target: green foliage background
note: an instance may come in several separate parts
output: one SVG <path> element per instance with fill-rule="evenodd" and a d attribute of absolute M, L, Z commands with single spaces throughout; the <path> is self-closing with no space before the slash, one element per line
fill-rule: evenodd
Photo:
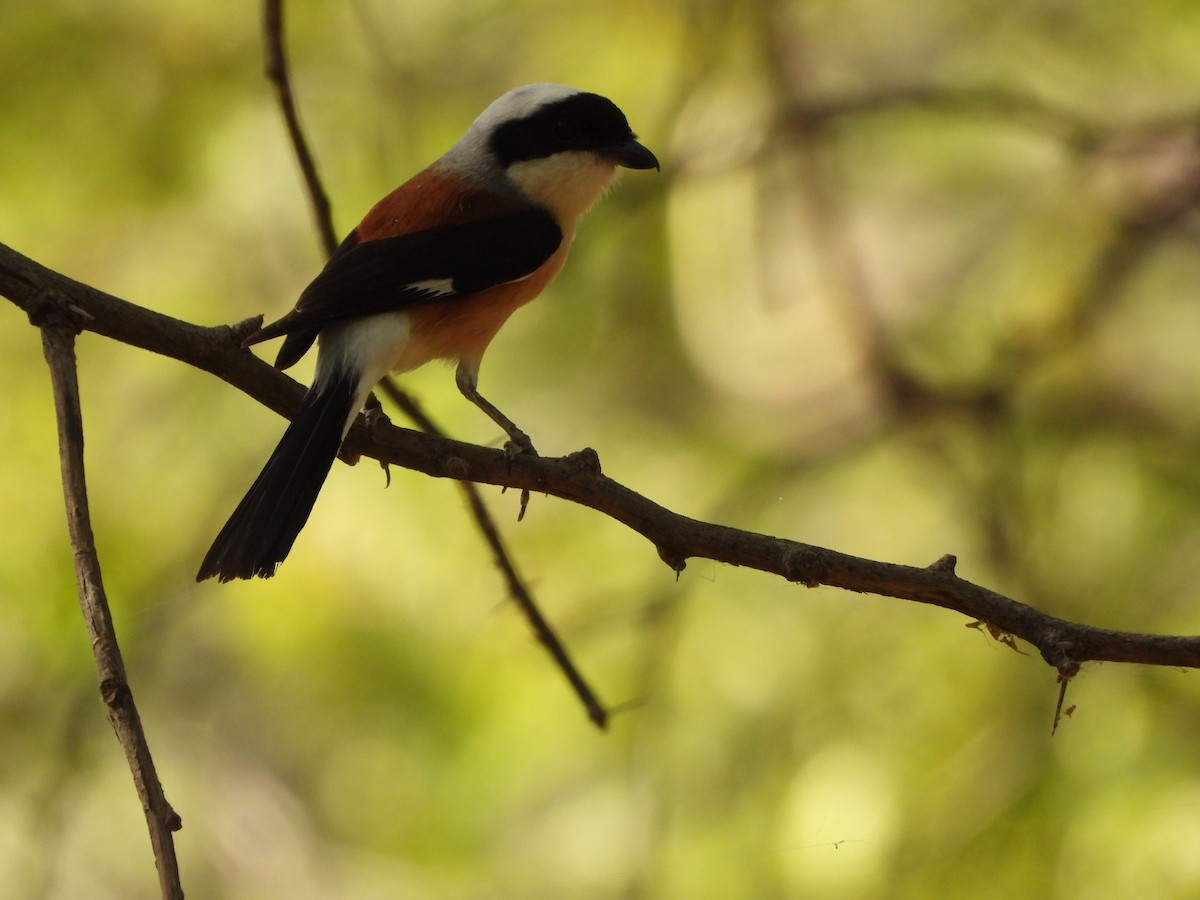
<path fill-rule="evenodd" d="M 513 319 L 488 355 L 482 386 L 550 454 L 594 446 L 609 474 L 681 513 L 917 566 L 953 551 L 961 574 L 1064 617 L 1132 631 L 1199 631 L 1200 252 L 1187 198 L 1200 173 L 1200 6 L 1184 3 L 773 0 L 292 4 L 287 15 L 297 93 L 342 232 L 391 187 L 438 155 L 493 96 L 524 81 L 562 81 L 612 96 L 665 164 L 663 174 L 631 173 L 583 225 L 570 265 L 546 296 Z M 177 841 L 189 896 L 231 898 L 1187 897 L 1200 895 L 1200 690 L 1191 672 L 1088 665 L 1069 693 L 1078 710 L 1051 739 L 1054 673 L 934 608 L 782 583 L 762 575 L 694 561 L 677 581 L 643 541 L 594 513 L 539 497 L 518 527 L 515 496 L 487 491 L 523 573 L 604 698 L 640 702 L 597 735 L 512 609 L 454 486 L 408 473 L 338 465 L 293 556 L 270 583 L 194 585 L 198 559 L 283 428 L 277 417 L 203 373 L 85 334 L 79 342 L 95 528 L 129 672 L 169 798 L 185 820 Z M 68 275 L 174 316 L 210 325 L 284 311 L 321 263 L 306 204 L 262 68 L 259 11 L 253 3 L 7 2 L 0 14 L 0 240 Z M 52 408 L 37 335 L 15 308 L 0 306 L 0 648 L 0 883 L 5 897 L 152 898 L 157 891 L 142 815 L 98 699 L 63 527 Z M 495 429 L 457 395 L 447 369 L 432 365 L 403 381 L 457 437 L 493 442 Z"/>

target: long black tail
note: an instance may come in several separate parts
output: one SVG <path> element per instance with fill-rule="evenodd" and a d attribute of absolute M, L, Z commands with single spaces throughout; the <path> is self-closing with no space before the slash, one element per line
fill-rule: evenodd
<path fill-rule="evenodd" d="M 197 582 L 216 575 L 222 583 L 236 578 L 271 577 L 288 553 L 306 521 L 339 450 L 347 420 L 353 412 L 358 379 L 355 375 L 339 373 L 331 382 L 313 386 L 265 466 L 212 545 L 197 574 Z"/>

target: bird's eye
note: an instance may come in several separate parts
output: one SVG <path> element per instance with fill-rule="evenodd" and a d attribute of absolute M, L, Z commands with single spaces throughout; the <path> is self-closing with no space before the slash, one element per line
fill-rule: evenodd
<path fill-rule="evenodd" d="M 561 119 L 554 122 L 552 129 L 555 140 L 563 145 L 570 146 L 577 144 L 582 139 L 582 132 L 578 125 L 570 120 Z"/>

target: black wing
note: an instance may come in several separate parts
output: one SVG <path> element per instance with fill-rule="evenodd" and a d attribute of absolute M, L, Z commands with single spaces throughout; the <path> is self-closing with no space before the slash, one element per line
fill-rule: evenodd
<path fill-rule="evenodd" d="M 552 217 L 541 209 L 529 209 L 496 218 L 452 225 L 360 242 L 355 231 L 350 234 L 299 298 L 294 309 L 278 321 L 259 330 L 244 342 L 248 345 L 282 335 L 288 336 L 275 363 L 278 368 L 288 368 L 308 351 L 322 326 L 331 323 L 464 296 L 531 275 L 557 251 L 564 235 Z"/>

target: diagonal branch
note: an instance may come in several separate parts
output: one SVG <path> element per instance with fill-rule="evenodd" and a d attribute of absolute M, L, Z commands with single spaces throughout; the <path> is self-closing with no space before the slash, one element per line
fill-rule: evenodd
<path fill-rule="evenodd" d="M 473 484 L 460 482 L 477 528 L 492 551 L 494 559 L 504 578 L 511 599 L 525 617 L 538 641 L 547 651 L 578 697 L 590 720 L 601 730 L 607 726 L 609 713 L 578 669 L 565 647 L 536 603 L 528 586 L 519 574 L 494 520 Z M 302 172 L 326 256 L 333 255 L 337 245 L 330 204 L 296 109 L 286 57 L 283 21 L 283 0 L 264 0 L 264 38 L 267 77 L 273 84 L 297 162 Z M 445 437 L 445 432 L 388 376 L 381 383 L 381 389 L 424 433 Z M 522 492 L 521 515 L 528 503 L 528 492 Z"/>
<path fill-rule="evenodd" d="M 83 424 L 74 346 L 77 331 L 68 302 L 59 303 L 47 296 L 32 320 L 41 327 L 44 355 L 49 366 L 57 416 L 62 480 L 70 538 L 73 549 L 80 604 L 94 654 L 101 693 L 111 723 L 124 750 L 147 821 L 163 899 L 182 900 L 183 894 L 173 835 L 183 824 L 163 793 L 126 674 L 103 583 L 91 526 L 83 453 Z"/>
<path fill-rule="evenodd" d="M 1092 660 L 1200 668 L 1200 638 L 1123 632 L 1062 620 L 956 576 L 950 556 L 924 568 L 865 559 L 807 544 L 688 518 L 661 506 L 602 474 L 596 454 L 588 449 L 565 457 L 507 457 L 504 452 L 398 428 L 381 422 L 371 433 L 359 422 L 347 438 L 347 451 L 435 476 L 541 492 L 591 508 L 622 523 L 648 539 L 668 566 L 681 571 L 689 558 L 703 558 L 763 571 L 809 587 L 824 585 L 934 605 L 959 612 L 997 632 L 1027 641 L 1061 674 L 1074 674 L 1080 663 Z M 55 274 L 0 244 L 0 293 L 34 315 L 47 294 L 61 293 L 89 317 L 84 328 L 129 344 L 163 354 L 214 374 L 287 417 L 298 408 L 303 388 L 238 346 L 238 327 L 203 328 L 158 314 Z"/>
<path fill-rule="evenodd" d="M 316 164 L 303 132 L 290 83 L 283 32 L 283 0 L 264 0 L 264 36 L 265 74 L 273 86 L 305 184 L 307 194 L 310 199 L 314 221 L 320 237 L 325 256 L 331 256 L 338 244 L 332 223 L 331 204 L 317 171 Z"/>
<path fill-rule="evenodd" d="M 527 585 L 518 572 L 497 525 L 484 503 L 477 485 L 463 479 L 459 483 L 478 529 L 491 550 L 493 558 L 503 577 L 511 599 L 528 621 L 536 639 L 544 647 L 564 676 L 580 701 L 590 721 L 603 731 L 607 726 L 611 714 L 583 676 L 552 626 L 542 613 Z M 391 378 L 386 378 L 381 384 L 383 392 L 409 416 L 426 435 L 445 437 L 444 433 L 407 394 L 399 389 Z"/>

